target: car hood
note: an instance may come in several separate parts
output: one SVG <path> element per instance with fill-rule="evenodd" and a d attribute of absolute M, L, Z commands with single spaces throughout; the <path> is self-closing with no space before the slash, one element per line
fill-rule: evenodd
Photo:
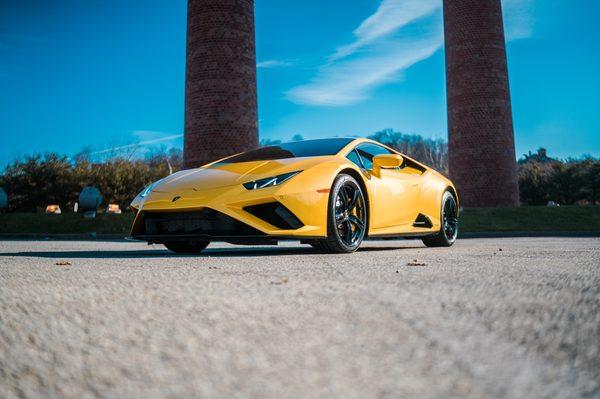
<path fill-rule="evenodd" d="M 230 164 L 218 163 L 196 169 L 180 171 L 161 180 L 157 183 L 153 190 L 155 192 L 171 192 L 182 189 L 204 190 L 240 184 L 258 179 L 274 176 L 293 171 L 304 170 L 324 161 L 329 157 L 316 157 L 312 158 L 293 158 L 289 159 L 234 163 Z"/>

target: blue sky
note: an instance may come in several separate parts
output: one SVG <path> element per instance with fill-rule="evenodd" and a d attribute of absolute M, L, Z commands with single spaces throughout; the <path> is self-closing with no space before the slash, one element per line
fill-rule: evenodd
<path fill-rule="evenodd" d="M 0 162 L 4 164 L 22 154 L 52 150 L 71 155 L 88 146 L 96 151 L 139 143 L 138 151 L 157 145 L 182 145 L 183 122 L 186 2 L 182 0 L 160 1 L 0 0 Z M 256 16 L 260 138 L 287 139 L 298 133 L 307 138 L 342 135 L 367 135 L 385 128 L 437 138 L 446 138 L 445 87 L 441 0 L 256 0 Z M 592 0 L 503 0 L 518 155 L 544 145 L 552 156 L 600 155 L 600 54 L 599 2 Z"/>

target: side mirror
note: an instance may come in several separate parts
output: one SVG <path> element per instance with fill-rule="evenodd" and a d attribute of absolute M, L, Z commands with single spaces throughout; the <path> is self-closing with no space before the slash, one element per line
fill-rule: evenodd
<path fill-rule="evenodd" d="M 403 165 L 404 161 L 403 157 L 398 154 L 382 154 L 376 155 L 373 159 L 373 172 L 376 176 L 380 176 L 380 169 L 394 169 L 399 167 Z"/>

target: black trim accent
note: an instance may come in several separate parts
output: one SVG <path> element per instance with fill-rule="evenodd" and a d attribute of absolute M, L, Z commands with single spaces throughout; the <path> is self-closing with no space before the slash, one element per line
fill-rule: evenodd
<path fill-rule="evenodd" d="M 270 224 L 279 229 L 290 230 L 294 230 L 303 227 L 304 225 L 291 211 L 282 204 L 278 202 L 270 202 L 261 204 L 248 206 L 244 207 L 243 210 L 260 219 Z"/>
<path fill-rule="evenodd" d="M 166 242 L 188 241 L 199 240 L 208 240 L 212 241 L 244 243 L 255 245 L 259 245 L 266 242 L 272 243 L 276 241 L 288 241 L 311 240 L 324 239 L 324 236 L 307 236 L 273 235 L 251 236 L 214 236 L 199 234 L 191 234 L 187 235 L 135 235 L 128 238 L 134 240 L 145 241 L 149 243 L 155 243 L 160 244 Z"/>
<path fill-rule="evenodd" d="M 174 236 L 178 237 L 194 235 L 197 236 L 227 236 L 231 237 L 250 236 L 264 236 L 264 233 L 240 221 L 218 211 L 208 208 L 204 208 L 197 211 L 173 212 L 160 212 L 144 211 L 142 215 L 141 226 L 139 236 Z"/>
<path fill-rule="evenodd" d="M 426 215 L 419 213 L 416 219 L 413 224 L 413 227 L 422 228 L 429 228 L 433 227 L 433 225 L 430 219 Z"/>
<path fill-rule="evenodd" d="M 229 243 L 235 245 L 278 245 L 278 240 L 267 237 L 263 238 L 256 238 L 254 237 L 250 239 L 246 238 L 241 238 L 229 239 L 225 241 Z"/>
<path fill-rule="evenodd" d="M 401 168 L 408 167 L 418 170 L 421 174 L 425 173 L 427 169 L 411 159 L 403 155 L 404 160 L 403 164 Z"/>
<path fill-rule="evenodd" d="M 372 234 L 365 238 L 366 239 L 375 239 L 373 240 L 380 239 L 389 239 L 417 237 L 431 236 L 436 234 L 436 232 L 409 232 L 407 233 L 382 234 L 380 234 L 372 235 Z"/>

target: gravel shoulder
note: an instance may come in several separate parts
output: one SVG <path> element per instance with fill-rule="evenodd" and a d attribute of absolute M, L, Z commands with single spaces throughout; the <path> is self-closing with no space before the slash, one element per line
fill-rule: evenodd
<path fill-rule="evenodd" d="M 162 247 L 130 242 L 67 241 L 0 241 L 0 398 L 39 397 L 307 397 L 540 398 L 600 397 L 600 238 L 547 238 L 460 239 L 453 248 L 425 248 L 420 241 L 368 241 L 359 252 L 349 255 L 324 255 L 296 243 L 284 243 L 278 247 L 236 247 L 226 244 L 211 245 L 204 256 L 172 255 Z"/>

